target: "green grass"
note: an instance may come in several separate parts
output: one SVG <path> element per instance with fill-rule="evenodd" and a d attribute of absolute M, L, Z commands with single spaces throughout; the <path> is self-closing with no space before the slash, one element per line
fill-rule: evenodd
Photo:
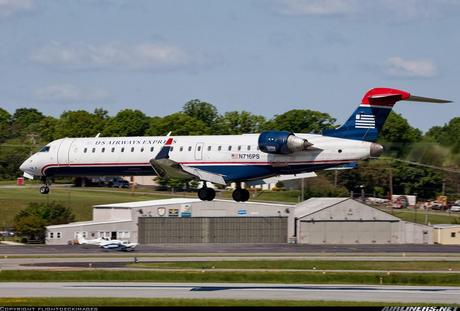
<path fill-rule="evenodd" d="M 163 195 L 130 193 L 130 191 L 122 191 L 114 190 L 110 192 L 89 190 L 76 188 L 52 188 L 48 195 L 41 195 L 37 188 L 0 188 L 0 212 L 2 216 L 0 222 L 0 226 L 11 226 L 15 215 L 23 208 L 27 207 L 30 202 L 47 202 L 56 201 L 71 208 L 76 217 L 77 221 L 92 220 L 92 205 L 105 204 L 123 202 L 147 200 L 164 198 Z"/>
<path fill-rule="evenodd" d="M 136 263 L 128 264 L 129 267 L 150 268 L 207 269 L 306 269 L 329 270 L 403 270 L 416 271 L 445 270 L 460 271 L 460 261 L 367 261 L 348 261 L 304 260 L 242 260 L 236 261 L 208 261 L 202 262 L 198 261 L 186 262 L 182 261 L 170 262 L 140 263 Z"/>
<path fill-rule="evenodd" d="M 428 273 L 424 274 L 410 273 L 393 273 L 389 274 L 381 272 L 369 273 L 311 272 L 237 272 L 197 271 L 182 271 L 178 272 L 164 271 L 105 271 L 101 270 L 85 271 L 54 271 L 32 270 L 5 270 L 0 273 L 0 282 L 22 282 L 31 281 L 35 282 L 60 281 L 122 281 L 157 282 L 213 282 L 246 283 L 285 283 L 294 284 L 304 283 L 327 284 L 381 284 L 402 285 L 429 285 L 460 286 L 460 278 L 458 274 L 440 273 Z"/>
<path fill-rule="evenodd" d="M 417 210 L 417 213 L 413 210 L 394 210 L 393 215 L 406 221 L 419 223 L 421 224 L 425 224 L 425 210 Z M 441 215 L 437 213 L 428 213 L 428 222 L 432 224 L 450 224 L 460 215 L 456 214 L 451 214 L 445 213 L 445 215 Z"/>
<path fill-rule="evenodd" d="M 73 298 L 61 297 L 57 298 L 47 297 L 42 298 L 0 298 L 0 305 L 5 306 L 282 306 L 280 307 L 289 306 L 405 306 L 409 304 L 405 303 L 372 302 L 350 301 L 320 301 L 322 300 L 310 301 L 280 300 L 250 300 L 216 299 L 185 299 L 163 298 L 93 298 L 89 297 L 81 298 Z M 430 306 L 434 304 L 420 303 L 410 303 L 411 306 Z M 436 303 L 437 306 L 442 306 L 443 304 Z M 459 306 L 450 304 L 447 306 Z"/>

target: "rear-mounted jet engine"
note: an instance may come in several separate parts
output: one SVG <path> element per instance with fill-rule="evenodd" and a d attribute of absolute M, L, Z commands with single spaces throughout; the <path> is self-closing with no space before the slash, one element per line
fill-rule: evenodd
<path fill-rule="evenodd" d="M 263 152 L 273 154 L 288 154 L 301 151 L 307 150 L 312 144 L 305 139 L 295 136 L 292 132 L 286 131 L 263 131 L 259 136 L 258 143 L 259 149 Z"/>

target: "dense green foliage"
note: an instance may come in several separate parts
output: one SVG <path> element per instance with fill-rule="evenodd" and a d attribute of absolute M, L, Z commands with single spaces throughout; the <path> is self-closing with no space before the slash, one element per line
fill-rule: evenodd
<path fill-rule="evenodd" d="M 19 211 L 14 220 L 14 226 L 17 232 L 27 236 L 31 239 L 36 240 L 44 241 L 45 237 L 46 229 L 45 227 L 51 225 L 64 224 L 72 222 L 76 219 L 75 218 L 70 208 L 54 202 L 47 204 L 31 202 L 28 207 Z"/>
<path fill-rule="evenodd" d="M 335 127 L 336 119 L 326 113 L 308 110 L 291 110 L 270 119 L 244 111 L 232 111 L 221 114 L 213 104 L 195 99 L 186 103 L 181 111 L 163 117 L 146 115 L 140 110 L 125 109 L 112 116 L 108 115 L 107 111 L 99 108 L 92 112 L 80 110 L 66 111 L 58 118 L 46 116 L 34 108 L 19 108 L 11 114 L 0 107 L 0 179 L 13 179 L 21 175 L 18 165 L 42 145 L 52 140 L 65 137 L 91 137 L 101 132 L 101 136 L 120 136 L 165 135 L 171 131 L 173 135 L 186 135 L 258 133 L 264 130 L 286 130 L 301 133 L 321 133 L 322 130 Z M 348 195 L 349 191 L 360 192 L 362 187 L 367 194 L 386 196 L 390 191 L 390 176 L 393 176 L 393 193 L 402 194 L 411 194 L 416 193 L 423 198 L 432 198 L 442 193 L 444 184 L 445 192 L 454 198 L 458 197 L 460 190 L 460 175 L 458 171 L 460 164 L 460 117 L 453 118 L 448 124 L 433 127 L 424 136 L 419 129 L 414 128 L 400 115 L 392 112 L 383 129 L 379 141 L 385 148 L 384 160 L 367 161 L 360 163 L 357 169 L 335 173 L 331 171 L 321 172 L 322 178 L 306 180 L 305 197 L 326 195 L 339 196 Z M 410 161 L 454 169 L 448 172 L 427 167 L 416 166 L 403 162 L 398 162 L 387 158 Z M 180 187 L 181 181 L 161 181 L 169 186 Z M 297 186 L 289 182 L 286 188 L 291 188 Z"/>

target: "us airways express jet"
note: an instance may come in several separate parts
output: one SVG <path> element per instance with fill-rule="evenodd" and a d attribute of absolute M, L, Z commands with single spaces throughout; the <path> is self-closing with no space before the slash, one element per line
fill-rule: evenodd
<path fill-rule="evenodd" d="M 201 136 L 182 136 L 144 137 L 114 137 L 64 138 L 53 141 L 26 160 L 20 167 L 26 178 L 41 178 L 45 184 L 39 191 L 44 194 L 49 192 L 49 179 L 58 176 L 158 175 L 164 177 L 204 180 L 204 186 L 197 192 L 201 200 L 213 200 L 216 192 L 211 188 L 206 187 L 206 182 L 226 185 L 235 181 L 237 186 L 232 195 L 235 201 L 248 201 L 249 192 L 241 187 L 241 183 L 252 184 L 260 184 L 270 178 L 277 177 L 288 179 L 302 178 L 315 171 L 349 164 L 360 160 L 379 156 L 384 148 L 375 142 L 392 108 L 397 101 L 404 100 L 423 102 L 445 103 L 450 101 L 438 99 L 414 96 L 404 91 L 387 88 L 375 88 L 368 91 L 362 99 L 361 103 L 348 120 L 340 128 L 327 130 L 320 134 L 293 133 L 288 131 L 267 131 L 257 134 Z"/>

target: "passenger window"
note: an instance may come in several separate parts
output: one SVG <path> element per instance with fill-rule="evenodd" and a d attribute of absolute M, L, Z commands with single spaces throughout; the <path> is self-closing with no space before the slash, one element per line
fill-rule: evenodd
<path fill-rule="evenodd" d="M 92 148 L 92 153 L 95 153 L 96 148 Z"/>
<path fill-rule="evenodd" d="M 151 147 L 150 150 L 150 152 L 153 152 L 154 151 L 154 147 Z"/>
<path fill-rule="evenodd" d="M 241 145 L 238 146 L 238 151 L 242 150 L 241 149 Z"/>
<path fill-rule="evenodd" d="M 84 148 L 83 152 L 86 153 L 87 153 L 87 148 Z"/>
<path fill-rule="evenodd" d="M 181 145 L 179 151 L 182 152 L 183 151 L 183 147 Z"/>
<path fill-rule="evenodd" d="M 105 152 L 105 148 L 103 148 L 101 150 L 103 154 Z"/>
<path fill-rule="evenodd" d="M 124 152 L 124 149 L 126 148 L 122 147 L 121 150 L 121 152 Z"/>
<path fill-rule="evenodd" d="M 134 147 L 132 147 L 131 150 L 131 152 L 134 152 Z"/>
<path fill-rule="evenodd" d="M 199 151 L 201 151 L 201 146 L 198 146 L 197 149 Z"/>
<path fill-rule="evenodd" d="M 190 145 L 188 148 L 188 151 L 191 151 L 192 149 L 192 147 Z"/>
<path fill-rule="evenodd" d="M 173 147 L 171 147 L 170 149 L 171 153 L 173 151 Z"/>
<path fill-rule="evenodd" d="M 111 152 L 113 153 L 115 151 L 115 147 L 112 147 Z"/>
<path fill-rule="evenodd" d="M 143 152 L 144 152 L 144 148 L 142 147 L 140 151 Z"/>
<path fill-rule="evenodd" d="M 208 146 L 208 151 L 211 151 L 211 146 Z"/>
<path fill-rule="evenodd" d="M 218 151 L 221 151 L 222 147 L 223 146 L 218 146 Z"/>
<path fill-rule="evenodd" d="M 247 147 L 248 152 L 249 151 L 251 150 L 251 146 L 249 144 Z"/>
<path fill-rule="evenodd" d="M 228 146 L 228 151 L 231 151 L 232 150 L 232 146 Z"/>

